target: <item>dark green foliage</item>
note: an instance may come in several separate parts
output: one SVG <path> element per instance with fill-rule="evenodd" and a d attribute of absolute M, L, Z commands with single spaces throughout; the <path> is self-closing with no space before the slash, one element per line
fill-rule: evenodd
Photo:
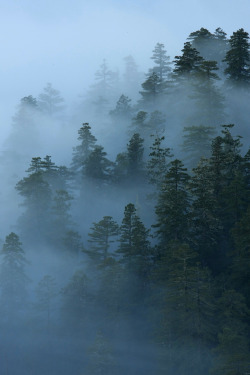
<path fill-rule="evenodd" d="M 157 222 L 156 226 L 158 235 L 164 245 L 173 240 L 183 241 L 187 239 L 188 223 L 189 200 L 187 188 L 187 183 L 189 179 L 189 175 L 186 173 L 187 169 L 183 165 L 181 161 L 176 159 L 170 163 L 169 169 L 165 176 L 160 192 L 156 208 Z"/>
<path fill-rule="evenodd" d="M 86 159 L 85 162 L 84 176 L 85 176 L 90 179 L 94 182 L 98 184 L 102 182 L 108 181 L 111 177 L 113 163 L 109 160 L 106 157 L 107 154 L 102 146 L 95 146 L 94 149 L 89 155 Z"/>
<path fill-rule="evenodd" d="M 182 50 L 183 54 L 180 56 L 175 56 L 175 61 L 174 59 L 175 66 L 173 71 L 175 76 L 179 78 L 182 77 L 187 77 L 191 75 L 192 73 L 196 73 L 200 70 L 200 66 L 203 60 L 204 59 L 200 56 L 198 51 L 194 48 L 192 46 L 190 42 L 186 42 L 183 49 Z"/>
<path fill-rule="evenodd" d="M 121 262 L 126 264 L 133 268 L 136 273 L 141 277 L 146 278 L 148 273 L 148 269 L 150 261 L 150 244 L 148 238 L 149 234 L 149 230 L 146 229 L 143 224 L 140 220 L 136 213 L 136 209 L 134 205 L 130 203 L 125 208 L 124 212 L 124 216 L 120 230 L 120 244 L 119 248 L 117 252 L 122 255 Z"/>
<path fill-rule="evenodd" d="M 232 255 L 233 259 L 232 268 L 232 278 L 235 286 L 241 290 L 246 298 L 247 305 L 250 309 L 250 286 L 249 282 L 250 278 L 250 209 L 249 207 L 239 222 L 237 222 L 235 226 L 232 230 L 233 237 L 235 245 Z"/>
<path fill-rule="evenodd" d="M 248 373 L 250 369 L 250 360 L 249 362 L 250 355 L 248 339 L 246 333 L 247 327 L 246 322 L 246 318 L 249 317 L 249 311 L 246 306 L 244 297 L 239 293 L 234 290 L 226 290 L 219 301 L 219 305 L 221 314 L 222 324 L 221 330 L 218 336 L 219 343 L 216 349 L 217 360 L 213 369 L 215 373 L 220 374 L 222 373 L 226 375 L 241 375 Z"/>
<path fill-rule="evenodd" d="M 203 266 L 209 267 L 210 269 L 214 271 L 214 266 L 218 261 L 220 252 L 219 243 L 219 238 L 221 237 L 223 228 L 221 220 L 216 216 L 217 206 L 218 203 L 214 194 L 214 182 L 212 173 L 208 159 L 201 159 L 201 160 L 197 167 L 193 169 L 193 173 L 188 186 L 192 196 L 192 207 L 191 211 L 192 235 L 191 240 L 195 249 L 199 255 L 199 260 Z"/>
<path fill-rule="evenodd" d="M 229 40 L 230 48 L 227 53 L 224 61 L 228 64 L 227 68 L 225 69 L 225 73 L 228 77 L 228 81 L 229 85 L 234 86 L 245 87 L 245 88 L 249 87 L 250 77 L 250 71 L 249 64 L 250 60 L 249 41 L 249 34 L 242 28 L 233 33 Z"/>

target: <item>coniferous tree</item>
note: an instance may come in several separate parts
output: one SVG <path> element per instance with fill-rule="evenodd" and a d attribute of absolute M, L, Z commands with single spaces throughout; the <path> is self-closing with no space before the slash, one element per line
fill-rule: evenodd
<path fill-rule="evenodd" d="M 107 154 L 102 146 L 95 146 L 92 152 L 90 153 L 85 162 L 85 168 L 83 174 L 85 176 L 88 178 L 97 185 L 101 184 L 110 180 L 111 179 L 112 171 L 114 163 L 112 162 L 108 159 L 106 157 Z"/>
<path fill-rule="evenodd" d="M 167 160 L 169 159 L 173 156 L 171 153 L 170 148 L 166 148 L 162 147 L 162 142 L 164 141 L 165 137 L 156 136 L 154 142 L 151 147 L 150 146 L 151 151 L 149 155 L 150 158 L 147 164 L 149 182 L 156 186 L 157 189 L 160 189 L 169 166 L 169 162 L 171 162 Z"/>
<path fill-rule="evenodd" d="M 128 169 L 128 174 L 129 178 L 138 178 L 142 175 L 143 171 L 143 156 L 144 150 L 143 143 L 144 141 L 137 132 L 131 138 L 127 146 Z"/>
<path fill-rule="evenodd" d="M 88 123 L 83 123 L 81 128 L 80 128 L 78 132 L 79 136 L 78 139 L 81 143 L 77 146 L 73 148 L 72 169 L 76 172 L 82 172 L 87 158 L 94 149 L 97 140 L 96 140 L 95 136 L 93 136 L 91 132 L 91 128 Z"/>
<path fill-rule="evenodd" d="M 122 94 L 116 104 L 116 108 L 113 110 L 109 112 L 110 116 L 117 120 L 129 120 L 131 117 L 132 109 L 130 104 L 131 100 L 126 96 Z"/>
<path fill-rule="evenodd" d="M 192 114 L 187 120 L 191 123 L 197 123 L 202 124 L 208 126 L 217 126 L 223 122 L 224 118 L 224 98 L 216 82 L 219 78 L 215 71 L 218 70 L 217 63 L 216 61 L 203 61 L 200 65 L 199 71 L 194 77 L 191 90 L 190 98 L 195 101 L 195 105 L 194 110 Z"/>
<path fill-rule="evenodd" d="M 29 176 L 22 179 L 16 185 L 16 189 L 20 195 L 24 198 L 24 202 L 22 204 L 26 210 L 21 216 L 19 222 L 22 231 L 26 238 L 32 238 L 35 240 L 39 239 L 41 240 L 45 238 L 47 234 L 50 223 L 48 219 L 49 211 L 51 203 L 51 199 L 52 193 L 49 184 L 43 179 L 43 174 L 40 170 L 40 172 L 33 173 Z"/>
<path fill-rule="evenodd" d="M 156 208 L 157 222 L 155 226 L 160 240 L 165 247 L 168 242 L 173 240 L 182 242 L 186 240 L 188 236 L 188 226 L 189 198 L 187 189 L 187 185 L 189 178 L 186 167 L 185 169 L 181 160 L 176 159 L 170 163 L 169 169 L 165 176 L 161 189 Z"/>
<path fill-rule="evenodd" d="M 186 42 L 183 49 L 182 50 L 183 54 L 179 56 L 175 56 L 175 61 L 174 59 L 175 66 L 173 71 L 174 75 L 177 79 L 182 77 L 186 78 L 193 74 L 193 73 L 197 73 L 200 69 L 200 66 L 203 60 L 204 59 L 200 56 L 198 51 L 193 47 L 192 46 L 190 42 Z"/>
<path fill-rule="evenodd" d="M 114 242 L 113 238 L 118 236 L 119 230 L 119 225 L 113 220 L 111 216 L 104 216 L 102 220 L 97 223 L 93 223 L 93 225 L 89 234 L 89 240 L 88 240 L 91 245 L 91 249 L 87 253 L 96 261 L 94 262 L 99 262 L 106 261 L 109 255 L 109 251 L 110 245 Z"/>
<path fill-rule="evenodd" d="M 249 88 L 250 76 L 250 70 L 249 65 L 250 61 L 249 40 L 249 34 L 242 28 L 233 33 L 229 40 L 230 47 L 227 53 L 224 61 L 228 64 L 227 68 L 225 69 L 225 73 L 229 79 L 227 81 L 231 86 L 235 86 Z"/>
<path fill-rule="evenodd" d="M 194 247 L 199 256 L 199 260 L 203 266 L 207 267 L 214 272 L 220 255 L 219 240 L 222 233 L 223 226 L 216 214 L 217 210 L 217 202 L 214 193 L 214 186 L 213 175 L 209 164 L 209 160 L 202 158 L 197 167 L 193 169 L 193 173 L 190 179 L 188 186 L 192 197 L 191 216 L 192 236 L 191 240 Z"/>
<path fill-rule="evenodd" d="M 71 202 L 73 198 L 67 191 L 63 190 L 57 190 L 52 202 L 52 223 L 50 231 L 50 235 L 55 244 L 61 246 L 65 235 L 71 228 L 72 226 L 71 213 L 70 215 Z"/>
<path fill-rule="evenodd" d="M 140 103 L 145 107 L 155 108 L 156 104 L 157 106 L 157 101 L 161 92 L 161 84 L 160 79 L 157 73 L 153 72 L 146 80 L 142 85 L 143 91 L 139 91 L 142 96 Z"/>
<path fill-rule="evenodd" d="M 151 58 L 154 62 L 156 65 L 152 68 L 149 70 L 149 74 L 156 73 L 158 76 L 163 90 L 163 82 L 167 79 L 170 72 L 171 71 L 170 66 L 171 65 L 169 56 L 167 56 L 167 52 L 163 43 L 157 43 L 153 51 L 153 54 Z"/>

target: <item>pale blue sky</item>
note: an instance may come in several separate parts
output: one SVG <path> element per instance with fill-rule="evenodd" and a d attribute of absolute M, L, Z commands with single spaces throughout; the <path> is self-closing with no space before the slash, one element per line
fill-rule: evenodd
<path fill-rule="evenodd" d="M 0 67 L 1 77 L 0 122 L 8 111 L 13 113 L 15 106 L 22 97 L 31 94 L 35 96 L 39 94 L 47 82 L 52 82 L 53 86 L 59 89 L 67 99 L 72 100 L 84 92 L 94 78 L 94 73 L 101 63 L 103 58 L 107 59 L 109 66 L 114 69 L 122 65 L 122 58 L 132 53 L 141 70 L 147 70 L 150 65 L 151 52 L 157 42 L 164 43 L 172 60 L 179 53 L 189 33 L 203 27 L 207 28 L 212 32 L 219 26 L 230 36 L 232 32 L 242 27 L 250 32 L 250 0 L 244 0 L 153 0 L 91 0 L 52 0 L 45 0 L 38 2 L 30 0 L 10 1 L 0 0 L 0 35 L 1 57 Z"/>

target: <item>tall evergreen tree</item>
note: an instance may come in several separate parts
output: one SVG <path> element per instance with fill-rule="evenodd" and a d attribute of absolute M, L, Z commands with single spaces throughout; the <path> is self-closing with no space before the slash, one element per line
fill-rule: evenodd
<path fill-rule="evenodd" d="M 90 153 L 85 161 L 85 168 L 83 172 L 83 175 L 90 179 L 93 182 L 97 184 L 96 186 L 106 181 L 110 180 L 114 163 L 112 162 L 108 159 L 106 157 L 107 154 L 102 146 L 95 146 L 92 152 Z"/>
<path fill-rule="evenodd" d="M 130 178 L 138 178 L 142 175 L 143 169 L 143 156 L 144 150 L 143 143 L 144 141 L 137 132 L 131 138 L 127 146 L 128 169 L 128 174 Z"/>
<path fill-rule="evenodd" d="M 42 172 L 36 172 L 38 173 L 33 173 L 29 176 L 22 179 L 16 185 L 16 189 L 20 195 L 24 198 L 24 202 L 22 204 L 26 210 L 22 215 L 19 221 L 23 234 L 27 238 L 32 239 L 38 241 L 38 237 L 41 240 L 46 237 L 50 223 L 48 216 L 51 203 L 51 199 L 52 193 L 49 184 L 44 180 Z"/>
<path fill-rule="evenodd" d="M 88 252 L 91 257 L 96 261 L 100 263 L 101 261 L 105 261 L 109 255 L 109 251 L 111 243 L 114 242 L 114 238 L 118 236 L 119 230 L 119 225 L 113 220 L 111 216 L 104 216 L 102 220 L 97 223 L 93 223 L 93 225 L 89 234 L 89 241 L 91 248 L 89 252 Z"/>
<path fill-rule="evenodd" d="M 157 43 L 153 51 L 153 54 L 151 58 L 154 62 L 155 66 L 149 70 L 149 74 L 155 73 L 158 75 L 160 83 L 163 84 L 163 82 L 167 79 L 170 72 L 171 71 L 170 66 L 171 65 L 169 56 L 167 56 L 167 52 L 163 43 Z"/>
<path fill-rule="evenodd" d="M 157 102 L 158 99 L 161 92 L 161 84 L 160 79 L 157 73 L 153 72 L 146 80 L 142 85 L 143 91 L 139 91 L 142 96 L 142 98 L 140 102 L 143 106 L 154 108 L 156 106 Z"/>
<path fill-rule="evenodd" d="M 78 133 L 79 135 L 78 140 L 80 141 L 80 145 L 77 146 L 73 148 L 72 169 L 76 172 L 82 172 L 85 162 L 88 157 L 93 150 L 94 150 L 96 142 L 97 141 L 94 135 L 92 135 L 90 125 L 87 123 L 83 123 L 81 128 L 79 129 Z"/>
<path fill-rule="evenodd" d="M 150 159 L 148 161 L 147 165 L 149 182 L 156 186 L 157 189 L 160 189 L 169 166 L 169 159 L 173 156 L 171 153 L 170 148 L 168 148 L 162 147 L 162 142 L 164 141 L 165 137 L 156 136 L 154 142 L 151 147 L 150 146 L 151 151 L 149 155 Z"/>
<path fill-rule="evenodd" d="M 225 68 L 225 73 L 228 78 L 228 82 L 231 86 L 235 86 L 249 88 L 250 76 L 250 69 L 249 65 L 250 63 L 249 38 L 249 34 L 242 28 L 233 33 L 229 40 L 230 48 L 226 54 L 225 61 L 228 65 L 226 69 Z"/>
<path fill-rule="evenodd" d="M 158 236 L 160 237 L 161 242 L 165 247 L 168 242 L 173 240 L 182 242 L 187 239 L 188 233 L 188 224 L 189 198 L 187 189 L 187 185 L 189 178 L 189 176 L 186 169 L 181 161 L 176 159 L 170 163 L 169 169 L 165 176 L 161 189 L 156 208 L 157 222 L 155 226 L 157 229 Z"/>
<path fill-rule="evenodd" d="M 200 56 L 198 51 L 193 47 L 192 46 L 190 42 L 186 42 L 183 49 L 182 50 L 183 54 L 179 56 L 175 56 L 175 61 L 174 59 L 175 66 L 173 72 L 175 77 L 178 78 L 184 77 L 188 77 L 193 73 L 195 73 L 200 70 L 200 66 L 203 60 L 204 59 Z"/>

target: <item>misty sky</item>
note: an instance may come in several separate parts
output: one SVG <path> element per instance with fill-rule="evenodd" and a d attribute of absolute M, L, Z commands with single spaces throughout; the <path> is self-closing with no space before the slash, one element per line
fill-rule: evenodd
<path fill-rule="evenodd" d="M 244 0 L 142 0 L 95 0 L 91 1 L 81 0 L 70 1 L 66 0 L 44 0 L 40 2 L 25 0 L 8 2 L 4 0 L 0 0 L 1 72 L 1 99 L 0 104 L 1 137 L 5 135 L 6 124 L 11 122 L 11 116 L 15 113 L 16 106 L 21 98 L 28 95 L 38 96 L 47 82 L 51 82 L 54 87 L 60 90 L 63 97 L 70 102 L 77 100 L 78 95 L 84 94 L 87 88 L 94 80 L 94 74 L 105 57 L 110 69 L 123 68 L 123 57 L 132 54 L 138 64 L 141 71 L 146 71 L 150 66 L 150 60 L 151 52 L 157 42 L 163 42 L 172 60 L 179 53 L 190 32 L 197 30 L 202 27 L 208 28 L 212 32 L 219 26 L 230 36 L 232 32 L 242 27 L 249 32 L 250 0 Z"/>

